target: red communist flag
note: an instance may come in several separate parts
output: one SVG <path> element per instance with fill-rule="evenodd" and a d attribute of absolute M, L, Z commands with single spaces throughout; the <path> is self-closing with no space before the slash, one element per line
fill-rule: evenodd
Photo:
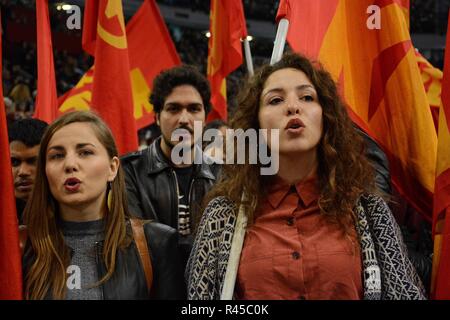
<path fill-rule="evenodd" d="M 448 28 L 445 55 L 445 60 L 441 99 L 442 101 L 439 112 L 438 137 L 438 146 L 434 203 L 433 221 L 434 241 L 432 288 L 433 298 L 450 300 L 450 200 L 450 103 L 450 24 Z"/>
<path fill-rule="evenodd" d="M 34 117 L 50 123 L 59 116 L 58 108 L 55 76 L 53 54 L 51 32 L 47 0 L 36 0 L 37 41 L 37 69 L 38 73 L 37 82 L 37 92 L 35 112 Z"/>
<path fill-rule="evenodd" d="M 174 44 L 156 3 L 155 0 L 146 0 L 127 25 L 127 32 L 130 56 L 130 75 L 132 83 L 134 108 L 134 115 L 138 128 L 144 127 L 154 122 L 153 106 L 150 104 L 149 99 L 153 79 L 163 70 L 170 68 L 181 63 Z"/>
<path fill-rule="evenodd" d="M 226 76 L 242 64 L 243 60 L 241 39 L 247 37 L 247 32 L 245 18 L 241 0 L 211 0 L 210 19 L 210 36 L 208 48 L 208 61 L 207 74 L 211 87 L 211 100 L 213 109 L 208 116 L 208 120 L 213 120 L 219 118 L 226 120 L 227 114 Z"/>
<path fill-rule="evenodd" d="M 154 122 L 153 106 L 148 102 L 154 77 L 163 70 L 180 64 L 181 62 L 163 19 L 154 0 L 145 0 L 139 9 L 128 23 L 126 28 L 130 68 L 130 75 L 132 88 L 134 116 L 138 130 Z M 93 67 L 81 79 L 75 87 L 59 98 L 59 109 L 62 113 L 73 110 L 89 110 L 92 97 Z M 90 29 L 83 32 L 83 47 L 86 51 L 94 54 L 96 31 Z M 85 19 L 89 20 L 99 3 L 97 2 L 87 3 L 94 8 L 85 13 Z"/>
<path fill-rule="evenodd" d="M 22 299 L 22 275 L 21 258 L 19 246 L 18 225 L 15 203 L 11 163 L 10 158 L 5 109 L 3 99 L 3 92 L 2 83 L 0 80 L 0 151 L 1 155 L 0 160 L 0 175 L 2 180 L 0 184 L 0 300 L 9 299 Z M 0 36 L 0 75 L 2 69 L 1 38 Z M 1 21 L 0 23 L 0 35 L 1 33 Z"/>
<path fill-rule="evenodd" d="M 437 137 L 427 98 L 409 33 L 407 18 L 409 0 L 318 0 L 314 1 L 304 0 L 281 0 L 277 19 L 285 17 L 289 20 L 288 42 L 293 49 L 320 61 L 340 84 L 340 89 L 348 105 L 350 117 L 379 142 L 388 156 L 391 168 L 392 183 L 412 206 L 430 220 L 432 215 L 437 146 Z"/>
<path fill-rule="evenodd" d="M 102 0 L 98 1 L 86 0 L 84 27 L 84 33 L 92 35 L 96 29 L 95 48 L 95 66 L 93 74 L 93 81 L 91 106 L 102 117 L 112 130 L 120 154 L 134 151 L 138 149 L 136 122 L 133 115 L 133 106 L 127 38 L 121 0 Z"/>

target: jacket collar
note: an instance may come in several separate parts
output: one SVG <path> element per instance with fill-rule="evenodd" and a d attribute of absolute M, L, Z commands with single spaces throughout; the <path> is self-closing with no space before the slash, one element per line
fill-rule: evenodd
<path fill-rule="evenodd" d="M 160 145 L 162 137 L 158 137 L 146 150 L 147 154 L 147 174 L 154 174 L 173 167 L 173 166 L 164 154 L 162 150 Z M 211 170 L 211 165 L 206 163 L 212 163 L 213 160 L 203 153 L 203 152 L 197 144 L 194 146 L 195 150 L 195 159 L 194 163 L 200 163 L 198 164 L 193 164 L 194 168 L 194 177 L 215 180 L 215 176 Z"/>

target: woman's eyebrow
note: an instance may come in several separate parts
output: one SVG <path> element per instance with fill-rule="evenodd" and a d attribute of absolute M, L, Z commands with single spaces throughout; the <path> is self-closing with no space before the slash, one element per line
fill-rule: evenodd
<path fill-rule="evenodd" d="M 80 149 L 83 148 L 87 146 L 91 146 L 95 148 L 96 146 L 94 144 L 90 143 L 80 143 L 76 145 L 76 149 Z"/>
<path fill-rule="evenodd" d="M 91 146 L 95 148 L 96 146 L 94 144 L 90 143 L 79 143 L 76 145 L 76 149 L 80 149 L 85 147 L 87 146 Z M 48 148 L 48 151 L 52 150 L 63 151 L 66 149 L 64 147 L 59 145 L 55 145 Z"/>
<path fill-rule="evenodd" d="M 270 93 L 276 92 L 277 93 L 286 91 L 282 88 L 276 87 L 275 88 L 269 89 L 269 90 L 265 92 L 263 91 L 262 97 L 263 97 Z M 301 90 L 310 89 L 311 89 L 315 90 L 314 86 L 313 86 L 309 84 L 303 84 L 296 87 L 294 88 L 299 91 Z"/>

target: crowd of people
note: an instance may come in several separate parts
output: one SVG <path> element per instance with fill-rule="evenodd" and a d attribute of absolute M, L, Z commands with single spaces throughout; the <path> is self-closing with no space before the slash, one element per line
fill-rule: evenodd
<path fill-rule="evenodd" d="M 16 199 L 26 204 L 17 208 L 22 254 L 24 299 L 299 299 L 425 299 L 427 295 L 419 265 L 411 258 L 398 225 L 387 203 L 390 182 L 386 157 L 376 143 L 352 123 L 330 73 L 300 54 L 287 53 L 274 65 L 266 64 L 247 80 L 239 93 L 238 108 L 228 124 L 219 122 L 209 126 L 224 133 L 223 128 L 238 130 L 269 130 L 256 141 L 229 138 L 227 130 L 225 142 L 210 158 L 194 138 L 199 125 L 203 133 L 211 106 L 209 81 L 194 67 L 187 65 L 174 67 L 161 72 L 154 80 L 150 101 L 153 105 L 161 135 L 148 148 L 120 157 L 111 131 L 100 117 L 90 111 L 76 111 L 65 114 L 49 125 L 35 119 L 19 119 L 8 129 Z M 268 163 L 251 161 L 251 143 L 268 147 L 277 171 L 263 175 Z M 234 145 L 231 161 L 224 163 L 225 145 Z M 175 160 L 176 149 L 182 149 L 182 161 Z M 236 161 L 243 151 L 245 162 Z"/>
<path fill-rule="evenodd" d="M 391 188 L 387 159 L 378 145 L 352 122 L 328 72 L 301 55 L 288 53 L 272 67 L 268 63 L 273 43 L 256 39 L 251 44 L 256 68 L 261 67 L 253 77 L 248 77 L 244 64 L 227 78 L 229 122 L 212 122 L 206 126 L 206 117 L 211 108 L 209 83 L 205 78 L 208 38 L 198 30 L 169 25 L 169 31 L 184 65 L 165 70 L 154 79 L 150 100 L 154 108 L 156 123 L 139 131 L 140 150 L 120 158 L 110 130 L 101 118 L 90 112 L 68 113 L 49 125 L 32 118 L 36 91 L 36 47 L 33 43 L 4 41 L 3 82 L 18 219 L 25 227 L 21 229 L 24 273 L 24 297 L 28 299 L 412 299 L 426 299 L 429 290 L 432 245 L 429 225 L 423 226 L 413 222 L 414 230 L 396 215 L 395 203 L 389 201 L 397 196 Z M 260 141 L 279 154 L 279 171 L 273 176 L 260 175 L 263 163 L 239 165 L 222 161 L 225 156 L 223 147 L 208 149 L 193 142 L 194 121 L 200 121 L 205 129 L 213 128 L 225 135 L 225 128 L 251 130 L 280 130 L 279 145 L 273 146 L 271 140 Z M 91 56 L 54 49 L 58 96 L 69 90 L 92 64 Z M 272 18 L 277 7 L 274 2 L 244 1 L 248 18 Z M 172 158 L 174 147 L 187 142 L 171 139 L 172 133 L 179 129 L 187 130 L 190 151 L 182 156 L 187 162 L 176 165 Z M 160 0 L 165 4 L 195 6 L 196 10 L 209 10 L 204 1 Z M 14 5 L 2 0 L 2 18 L 23 20 L 3 9 Z M 82 274 L 81 280 L 66 286 L 68 276 Z M 24 7 L 32 7 L 31 2 L 23 1 Z"/>

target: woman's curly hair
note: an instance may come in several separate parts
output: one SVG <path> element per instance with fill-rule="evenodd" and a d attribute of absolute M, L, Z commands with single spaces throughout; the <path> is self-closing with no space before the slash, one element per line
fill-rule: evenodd
<path fill-rule="evenodd" d="M 236 112 L 230 122 L 231 129 L 260 129 L 258 118 L 261 95 L 266 81 L 270 75 L 279 70 L 287 68 L 293 68 L 304 72 L 317 91 L 319 102 L 323 111 L 323 132 L 317 150 L 318 165 L 317 174 L 320 193 L 318 204 L 322 212 L 330 222 L 337 223 L 346 233 L 355 220 L 353 209 L 359 197 L 363 192 L 375 192 L 374 171 L 365 156 L 363 139 L 356 131 L 349 117 L 344 104 L 338 93 L 336 85 L 330 74 L 320 65 L 299 54 L 291 53 L 284 55 L 282 59 L 273 65 L 265 65 L 248 80 L 238 99 L 239 104 Z M 267 194 L 273 176 L 260 175 L 261 164 L 232 164 L 223 166 L 221 178 L 218 182 L 205 197 L 204 205 L 217 196 L 226 196 L 238 206 L 242 204 L 246 209 L 250 225 L 254 220 L 253 215 Z M 243 202 L 241 197 L 245 193 L 246 198 Z"/>

